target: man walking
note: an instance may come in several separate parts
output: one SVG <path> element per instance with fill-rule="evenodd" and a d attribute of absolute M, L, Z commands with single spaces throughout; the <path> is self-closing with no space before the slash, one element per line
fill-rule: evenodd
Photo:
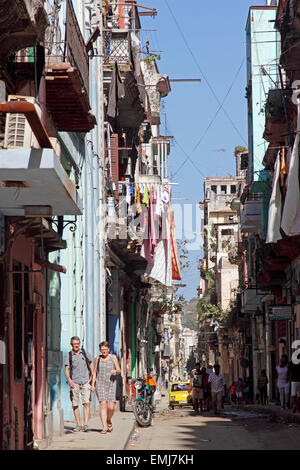
<path fill-rule="evenodd" d="M 84 425 L 82 429 L 83 431 L 87 431 L 88 427 L 87 423 L 89 418 L 90 402 L 91 387 L 90 383 L 92 379 L 93 369 L 93 364 L 91 356 L 81 348 L 80 350 L 80 338 L 76 336 L 73 336 L 70 342 L 72 349 L 65 358 L 65 374 L 70 386 L 70 398 L 72 403 L 76 424 L 76 426 L 73 431 L 77 432 L 81 430 L 80 419 L 79 401 L 81 396 L 81 399 L 84 411 Z"/>
<path fill-rule="evenodd" d="M 199 414 L 199 406 L 200 404 L 200 409 L 202 413 L 202 401 L 204 397 L 203 381 L 203 377 L 201 369 L 200 363 L 196 363 L 195 368 L 196 369 L 192 371 L 190 382 L 188 388 L 188 392 L 190 393 L 192 389 L 192 397 L 195 414 Z"/>
<path fill-rule="evenodd" d="M 214 367 L 214 372 L 210 374 L 208 379 L 208 383 L 211 383 L 212 404 L 214 411 L 215 414 L 219 416 L 220 412 L 222 404 L 223 388 L 225 389 L 226 387 L 224 375 L 220 373 L 220 367 L 217 363 Z"/>
<path fill-rule="evenodd" d="M 293 413 L 300 412 L 300 363 L 296 363 L 292 361 L 291 360 L 288 366 L 289 378 L 291 381 L 291 391 L 292 405 L 292 409 Z"/>

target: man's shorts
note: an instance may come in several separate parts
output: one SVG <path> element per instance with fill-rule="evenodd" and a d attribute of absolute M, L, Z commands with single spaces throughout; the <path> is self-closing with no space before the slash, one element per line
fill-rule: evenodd
<path fill-rule="evenodd" d="M 300 397 L 300 382 L 291 382 L 291 394 L 292 398 L 294 396 Z"/>
<path fill-rule="evenodd" d="M 74 388 L 70 390 L 70 397 L 72 404 L 73 408 L 79 406 L 80 402 L 80 396 L 81 398 L 82 405 L 83 404 L 89 403 L 90 399 L 91 391 L 91 386 L 89 382 L 87 383 L 82 385 L 78 384 L 75 383 L 75 387 Z"/>
<path fill-rule="evenodd" d="M 242 392 L 236 392 L 236 397 L 238 398 L 242 398 L 243 396 Z"/>
<path fill-rule="evenodd" d="M 198 388 L 194 387 L 192 389 L 192 397 L 193 401 L 196 400 L 200 400 L 198 399 L 202 400 L 204 395 L 203 393 L 203 389 L 202 388 Z"/>

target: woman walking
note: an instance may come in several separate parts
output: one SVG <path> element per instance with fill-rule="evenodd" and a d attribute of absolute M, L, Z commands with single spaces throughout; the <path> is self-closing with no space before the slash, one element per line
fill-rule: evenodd
<path fill-rule="evenodd" d="M 275 376 L 277 379 L 277 387 L 279 391 L 281 408 L 285 410 L 285 405 L 288 405 L 289 386 L 288 375 L 288 370 L 287 361 L 285 357 L 286 356 L 282 356 L 280 360 L 280 364 L 276 366 L 275 372 Z"/>
<path fill-rule="evenodd" d="M 95 360 L 95 365 L 92 382 L 92 391 L 95 391 L 100 404 L 100 417 L 103 428 L 100 434 L 105 434 L 112 431 L 113 429 L 111 420 L 115 409 L 116 401 L 116 387 L 117 383 L 116 379 L 116 375 L 122 373 L 116 356 L 109 353 L 110 349 L 108 341 L 104 341 L 99 344 L 100 354 Z"/>

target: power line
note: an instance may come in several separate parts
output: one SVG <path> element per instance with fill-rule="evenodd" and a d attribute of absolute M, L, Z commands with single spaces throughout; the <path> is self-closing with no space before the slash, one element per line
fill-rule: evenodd
<path fill-rule="evenodd" d="M 206 83 L 214 97 L 228 119 L 239 136 L 243 141 L 245 144 L 246 142 L 244 138 L 239 131 L 225 109 L 223 107 L 219 99 L 214 90 L 203 71 L 200 66 L 196 58 L 187 41 L 183 32 L 180 27 L 174 14 L 173 13 L 172 9 L 171 9 L 167 0 L 165 0 L 165 2 L 177 27 L 184 42 L 197 67 L 202 75 Z"/>
<path fill-rule="evenodd" d="M 175 173 L 174 173 L 173 177 L 175 177 L 177 173 L 178 173 L 188 160 L 189 160 L 194 164 L 193 159 L 192 161 L 190 157 L 198 147 L 200 145 L 208 131 L 214 122 L 223 106 L 233 87 L 236 80 L 245 61 L 245 58 L 244 58 L 238 69 L 228 90 L 223 100 L 209 124 L 197 143 L 194 147 L 192 151 L 189 155 L 186 155 L 186 159 L 182 163 Z"/>

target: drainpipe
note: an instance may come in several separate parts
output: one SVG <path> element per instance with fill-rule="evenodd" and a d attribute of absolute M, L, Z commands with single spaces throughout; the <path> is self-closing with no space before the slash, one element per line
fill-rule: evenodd
<path fill-rule="evenodd" d="M 98 125 L 96 129 L 91 131 L 92 140 L 93 144 L 92 165 L 93 184 L 92 188 L 93 194 L 93 209 L 92 218 L 94 222 L 94 229 L 92 233 L 93 241 L 93 251 L 92 255 L 93 265 L 93 308 L 93 336 L 91 346 L 96 356 L 99 350 L 100 332 L 101 328 L 100 323 L 100 301 L 102 293 L 100 286 L 100 238 L 99 209 L 100 186 L 99 161 L 100 154 L 99 151 L 99 127 L 104 124 L 98 121 L 99 117 L 99 106 L 98 83 L 99 79 L 98 64 L 101 59 L 97 57 L 89 60 L 90 70 L 90 89 L 91 89 L 93 113 L 97 116 L 97 121 Z M 98 27 L 100 14 L 94 2 L 92 9 L 90 22 L 86 30 L 89 38 Z"/>
<path fill-rule="evenodd" d="M 103 99 L 104 95 L 103 82 L 103 64 L 101 57 L 97 59 L 97 74 L 98 96 L 98 124 L 97 128 L 98 132 L 98 144 L 99 166 L 99 210 L 98 214 L 99 234 L 100 267 L 100 340 L 106 340 L 106 268 L 105 264 L 106 254 L 106 241 L 105 237 L 106 213 L 105 175 L 104 177 L 105 163 L 104 136 L 104 104 Z M 102 13 L 102 9 L 100 9 L 100 16 L 98 24 L 100 34 L 97 40 L 97 48 L 102 54 L 103 46 L 103 34 Z"/>

